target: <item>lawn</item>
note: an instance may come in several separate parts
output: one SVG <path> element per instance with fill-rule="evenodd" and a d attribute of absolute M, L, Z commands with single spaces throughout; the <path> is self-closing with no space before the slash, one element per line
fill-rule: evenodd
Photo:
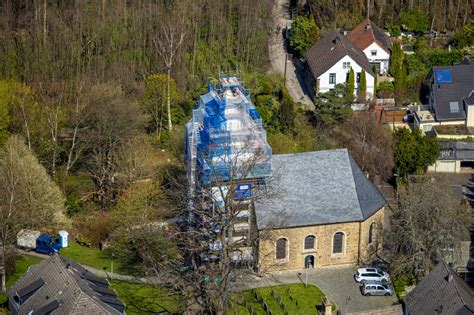
<path fill-rule="evenodd" d="M 39 263 L 41 260 L 41 258 L 30 256 L 25 256 L 27 255 L 23 256 L 17 256 L 16 259 L 16 268 L 15 273 L 9 276 L 6 282 L 6 284 L 7 288 L 11 286 L 27 271 L 30 266 Z M 6 294 L 0 292 L 0 304 L 6 302 L 7 298 Z"/>
<path fill-rule="evenodd" d="M 70 258 L 80 264 L 93 267 L 102 271 L 105 267 L 107 271 L 111 271 L 111 255 L 107 250 L 101 251 L 97 248 L 93 247 L 87 247 L 79 245 L 73 238 L 69 238 L 69 247 L 63 248 L 60 251 L 60 255 Z M 114 272 L 118 272 L 120 268 L 117 258 L 114 261 Z"/>
<path fill-rule="evenodd" d="M 403 275 L 395 279 L 393 279 L 393 283 L 394 289 L 400 303 L 403 300 L 406 287 L 413 284 L 414 282 L 414 278 L 410 276 L 407 275 Z"/>
<path fill-rule="evenodd" d="M 229 314 L 250 314 L 249 310 L 251 304 L 253 309 L 253 314 L 267 314 L 262 304 L 255 297 L 255 291 L 258 297 L 262 297 L 264 301 L 273 314 L 285 314 L 282 307 L 278 302 L 279 295 L 282 299 L 282 304 L 286 305 L 287 314 L 316 314 L 317 309 L 323 310 L 322 301 L 324 294 L 320 289 L 312 285 L 306 287 L 302 284 L 292 284 L 288 285 L 274 286 L 260 288 L 253 290 L 248 290 L 239 294 L 235 294 L 232 299 L 233 301 Z M 245 300 L 248 308 L 243 307 Z M 272 289 L 275 294 L 272 296 Z M 332 309 L 335 309 L 334 304 Z"/>
<path fill-rule="evenodd" d="M 180 295 L 172 292 L 167 289 L 144 284 L 133 283 L 113 280 L 109 286 L 118 293 L 119 299 L 126 304 L 126 314 L 154 314 L 162 312 L 165 312 L 173 314 L 179 314 L 183 313 L 185 306 Z"/>

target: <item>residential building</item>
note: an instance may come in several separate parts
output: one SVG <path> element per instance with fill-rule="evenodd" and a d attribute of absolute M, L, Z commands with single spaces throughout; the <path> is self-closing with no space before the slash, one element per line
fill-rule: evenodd
<path fill-rule="evenodd" d="M 434 66 L 428 77 L 430 87 L 429 100 L 429 105 L 419 110 L 415 109 L 415 121 L 417 125 L 421 129 L 423 133 L 431 132 L 433 127 L 437 125 L 465 125 L 468 127 L 474 127 L 474 75 L 474 63 L 466 59 L 461 63 L 450 66 Z"/>
<path fill-rule="evenodd" d="M 116 292 L 110 289 L 107 281 L 92 274 L 74 261 L 62 256 L 54 255 L 30 267 L 24 276 L 19 279 L 14 285 L 7 290 L 9 301 L 9 309 L 12 314 L 124 314 L 125 304 L 118 299 Z"/>
<path fill-rule="evenodd" d="M 436 137 L 440 140 L 441 150 L 439 159 L 427 169 L 431 172 L 472 172 L 474 168 L 474 148 L 471 144 L 474 133 L 474 75 L 474 63 L 466 59 L 462 62 L 451 66 L 442 66 L 433 67 L 428 77 L 430 83 L 429 106 L 413 106 L 414 127 L 420 129 L 424 135 Z"/>
<path fill-rule="evenodd" d="M 271 199 L 255 202 L 256 222 L 259 233 L 266 233 L 260 241 L 258 255 L 260 271 L 265 272 L 302 269 L 306 267 L 351 266 L 370 261 L 374 254 L 381 247 L 385 200 L 379 191 L 357 165 L 346 149 L 339 149 L 295 154 L 274 155 L 272 159 L 273 176 L 268 186 L 274 193 Z"/>
<path fill-rule="evenodd" d="M 474 295 L 472 289 L 453 271 L 449 265 L 442 261 L 410 292 L 404 297 L 405 307 L 405 314 L 409 315 L 434 314 L 450 314 L 461 315 L 474 314 Z"/>
<path fill-rule="evenodd" d="M 348 38 L 337 31 L 333 30 L 323 37 L 311 48 L 306 52 L 305 75 L 305 82 L 309 95 L 313 98 L 319 93 L 324 93 L 334 88 L 336 84 L 342 84 L 346 83 L 351 67 L 354 71 L 355 75 L 355 95 L 358 95 L 360 83 L 361 72 L 363 69 L 366 73 L 366 95 L 367 99 L 371 99 L 374 94 L 374 74 L 369 61 L 362 50 L 348 40 Z"/>
<path fill-rule="evenodd" d="M 364 53 L 372 67 L 376 66 L 379 70 L 379 74 L 384 74 L 388 73 L 391 50 L 391 44 L 389 36 L 385 32 L 369 19 L 365 19 L 355 28 L 348 34 L 348 39 Z"/>

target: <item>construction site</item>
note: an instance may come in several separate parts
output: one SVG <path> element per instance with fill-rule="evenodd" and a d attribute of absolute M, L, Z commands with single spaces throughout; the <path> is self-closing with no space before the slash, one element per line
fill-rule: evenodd
<path fill-rule="evenodd" d="M 248 244 L 247 240 L 250 236 L 252 217 L 252 202 L 257 186 L 262 186 L 271 175 L 271 163 L 272 151 L 267 141 L 261 118 L 251 101 L 249 92 L 245 89 L 237 75 L 220 76 L 217 82 L 209 83 L 207 93 L 201 96 L 194 109 L 191 121 L 186 125 L 185 138 L 185 154 L 187 175 L 193 224 L 218 233 L 226 228 L 226 239 L 239 247 L 239 254 L 234 261 L 249 260 L 253 257 L 251 248 L 244 249 Z M 217 258 L 222 246 L 221 241 L 215 241 L 210 237 L 209 249 L 212 257 Z M 221 218 L 231 215 L 233 220 Z M 201 215 L 203 207 L 207 215 Z"/>

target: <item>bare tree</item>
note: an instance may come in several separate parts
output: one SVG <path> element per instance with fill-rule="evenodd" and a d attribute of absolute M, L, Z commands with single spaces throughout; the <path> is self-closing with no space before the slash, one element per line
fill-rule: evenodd
<path fill-rule="evenodd" d="M 88 127 L 85 123 L 90 113 L 90 104 L 93 99 L 90 94 L 84 91 L 85 82 L 81 80 L 76 84 L 73 103 L 68 106 L 69 123 L 71 127 L 70 137 L 68 137 L 69 142 L 70 142 L 67 154 L 66 171 L 68 175 L 72 168 L 88 145 L 83 134 Z"/>
<path fill-rule="evenodd" d="M 233 155 L 222 157 L 221 164 L 211 167 L 209 184 L 200 182 L 195 184 L 193 198 L 189 199 L 189 185 L 182 171 L 164 174 L 162 185 L 169 197 L 170 203 L 175 206 L 174 219 L 160 222 L 135 223 L 132 229 L 141 241 L 132 244 L 140 243 L 138 253 L 140 260 L 148 274 L 154 275 L 160 284 L 172 288 L 186 298 L 188 312 L 193 313 L 208 311 L 224 314 L 226 312 L 234 279 L 243 273 L 262 271 L 257 269 L 257 257 L 258 242 L 270 234 L 265 231 L 257 231 L 255 225 L 254 202 L 264 202 L 278 192 L 267 190 L 262 181 L 254 178 L 256 166 L 268 159 L 260 152 L 250 154 L 250 145 L 246 145 Z M 129 259 L 134 256 L 128 252 L 125 256 Z M 274 221 L 281 220 L 277 215 Z M 248 188 L 241 190 L 246 184 Z"/>
<path fill-rule="evenodd" d="M 141 121 L 138 105 L 136 101 L 129 102 L 125 100 L 123 92 L 121 88 L 116 86 L 104 84 L 95 86 L 94 91 L 95 95 L 90 115 L 88 115 L 85 124 L 89 127 L 84 132 L 84 136 L 88 145 L 83 155 L 84 163 L 89 174 L 95 185 L 95 190 L 94 194 L 96 199 L 104 209 L 108 209 L 115 201 L 119 183 L 117 180 L 117 175 L 120 171 L 117 167 L 117 159 L 122 145 L 136 133 Z"/>
<path fill-rule="evenodd" d="M 187 11 L 185 8 L 176 8 L 174 6 L 165 9 L 162 15 L 162 24 L 157 32 L 158 36 L 153 38 L 153 42 L 166 67 L 167 73 L 167 105 L 168 125 L 168 129 L 172 131 L 171 108 L 171 72 L 175 59 L 180 48 L 183 44 L 186 36 L 186 17 L 183 13 Z"/>
<path fill-rule="evenodd" d="M 428 274 L 432 265 L 445 258 L 444 251 L 458 251 L 462 240 L 468 237 L 468 229 L 471 220 L 468 207 L 448 189 L 449 185 L 428 176 L 413 176 L 407 186 L 400 189 L 399 206 L 391 217 L 391 227 L 386 244 L 392 255 L 390 264 L 392 272 L 397 275 L 408 274 L 420 279 Z"/>
<path fill-rule="evenodd" d="M 391 178 L 394 165 L 392 147 L 393 143 L 390 131 L 383 128 L 380 123 L 376 121 L 375 113 L 371 112 L 353 112 L 346 122 L 336 128 L 333 134 L 338 144 L 343 147 L 347 147 L 356 161 L 362 168 L 366 172 L 373 176 L 380 175 L 383 179 L 387 180 Z"/>

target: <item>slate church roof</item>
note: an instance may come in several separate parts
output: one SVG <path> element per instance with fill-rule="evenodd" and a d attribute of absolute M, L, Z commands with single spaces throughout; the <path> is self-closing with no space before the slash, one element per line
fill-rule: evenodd
<path fill-rule="evenodd" d="M 123 314 L 125 305 L 118 299 L 115 291 L 109 289 L 107 281 L 92 274 L 75 262 L 67 258 L 54 255 L 37 264 L 30 267 L 26 274 L 7 290 L 9 301 L 10 311 L 15 314 Z"/>
<path fill-rule="evenodd" d="M 264 200 L 256 200 L 255 207 L 258 228 L 283 228 L 348 222 L 363 221 L 370 217 L 385 205 L 385 201 L 381 193 L 367 178 L 346 149 L 329 150 L 294 154 L 273 155 L 272 163 L 273 177 L 269 185 L 273 195 Z"/>
<path fill-rule="evenodd" d="M 350 57 L 370 75 L 374 76 L 372 69 L 367 58 L 363 52 L 343 35 L 334 29 L 321 39 L 311 48 L 306 52 L 306 61 L 315 79 L 327 71 L 346 55 Z"/>
<path fill-rule="evenodd" d="M 363 50 L 375 42 L 389 54 L 391 49 L 390 40 L 383 30 L 374 23 L 368 19 L 365 19 L 355 28 L 348 34 L 348 39 L 360 49 Z"/>
<path fill-rule="evenodd" d="M 474 294 L 467 284 L 444 262 L 440 262 L 414 289 L 405 296 L 404 301 L 411 315 L 428 314 L 446 314 L 461 315 L 474 314 Z"/>

